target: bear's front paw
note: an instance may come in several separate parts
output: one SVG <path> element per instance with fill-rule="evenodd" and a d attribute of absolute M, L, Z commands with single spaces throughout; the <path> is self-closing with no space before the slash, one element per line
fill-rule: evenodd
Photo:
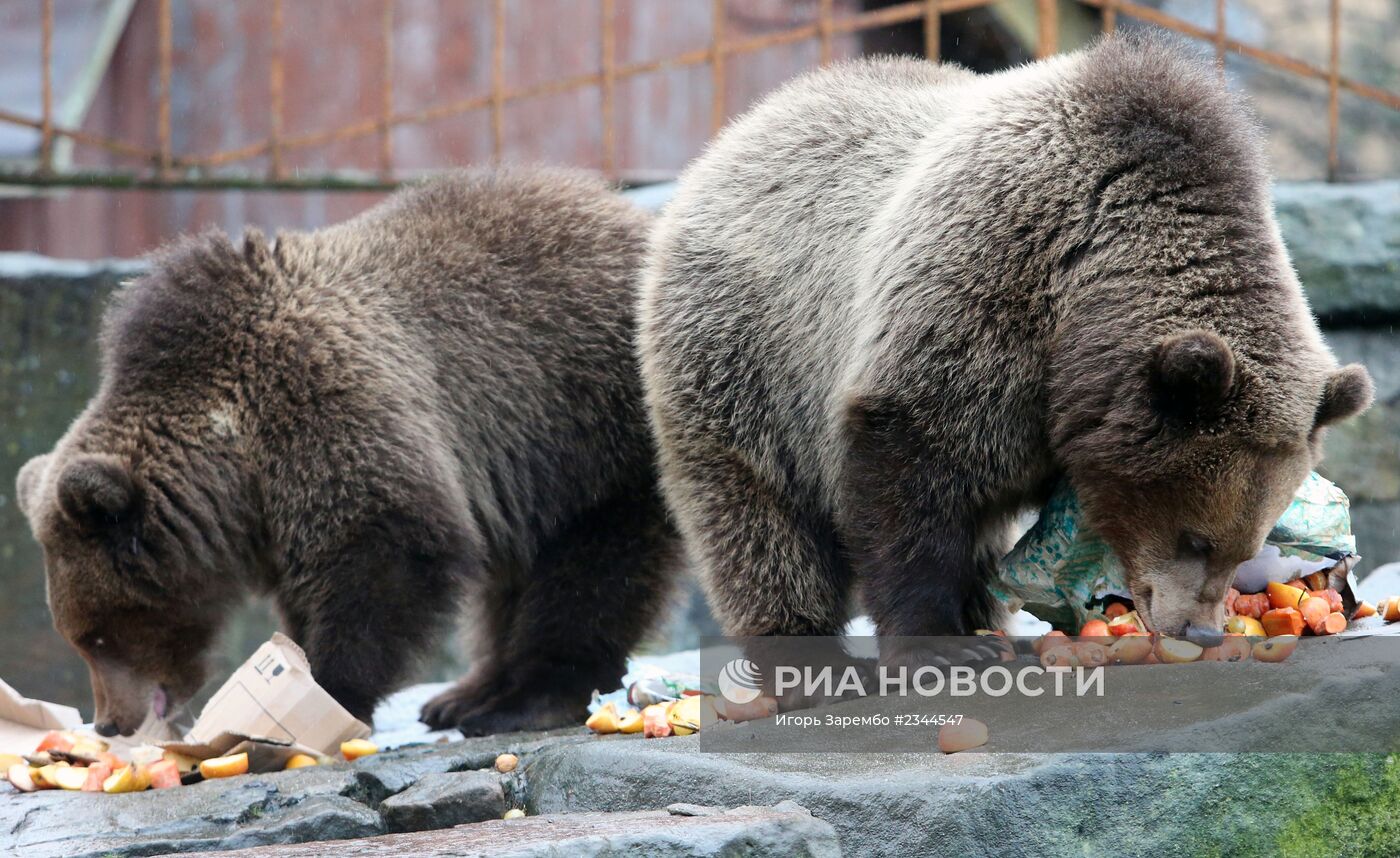
<path fill-rule="evenodd" d="M 927 667 L 943 670 L 956 666 L 980 669 L 1002 661 L 1005 653 L 1009 651 L 1003 639 L 991 635 L 985 640 L 959 636 L 938 637 L 885 638 L 880 641 L 880 665 L 886 672 L 904 669 L 912 672 Z"/>

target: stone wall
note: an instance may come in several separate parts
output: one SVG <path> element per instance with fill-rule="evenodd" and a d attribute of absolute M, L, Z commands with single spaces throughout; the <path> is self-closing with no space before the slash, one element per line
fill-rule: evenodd
<path fill-rule="evenodd" d="M 0 434 L 0 593 L 0 628 L 7 629 L 0 652 L 0 676 L 30 694 L 87 708 L 90 700 L 84 667 L 48 626 L 39 553 L 12 498 L 15 474 L 27 458 L 49 450 L 95 389 L 96 340 L 102 305 L 116 284 L 140 270 L 139 262 L 69 263 L 26 254 L 0 254 Z M 1400 181 L 1346 185 L 1283 184 L 1275 192 L 1284 234 L 1313 305 L 1340 360 L 1365 363 L 1378 384 L 1379 403 L 1367 416 L 1330 434 L 1324 472 L 1350 493 L 1363 573 L 1386 561 L 1400 560 Z M 654 645 L 659 650 L 695 646 L 699 630 L 714 627 L 693 584 L 682 593 L 676 616 Z M 272 626 L 266 606 L 255 605 L 238 615 L 219 652 L 228 670 L 237 665 L 266 635 Z M 449 640 L 423 678 L 449 678 L 460 666 L 456 647 Z M 643 205 L 660 205 L 669 195 L 664 186 L 637 193 Z"/>

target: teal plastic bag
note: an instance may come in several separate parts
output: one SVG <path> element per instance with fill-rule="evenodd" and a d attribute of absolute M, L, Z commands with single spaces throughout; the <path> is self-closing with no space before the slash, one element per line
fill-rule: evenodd
<path fill-rule="evenodd" d="M 1060 482 L 1037 520 L 1000 564 L 1000 576 L 992 591 L 1014 612 L 1022 608 L 1060 628 L 1079 628 L 1095 611 L 1093 603 L 1107 595 L 1128 596 L 1125 569 L 1110 547 L 1086 524 L 1075 493 L 1067 481 Z M 1355 538 L 1351 531 L 1348 499 L 1339 487 L 1312 472 L 1295 494 L 1294 499 L 1269 534 L 1259 555 L 1239 567 L 1236 584 L 1243 593 L 1261 590 L 1267 580 L 1283 580 L 1356 559 Z"/>

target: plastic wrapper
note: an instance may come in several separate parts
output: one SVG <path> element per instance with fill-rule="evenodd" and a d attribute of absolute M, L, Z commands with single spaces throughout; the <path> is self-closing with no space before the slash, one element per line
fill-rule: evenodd
<path fill-rule="evenodd" d="M 1013 611 L 1023 609 L 1061 628 L 1077 629 L 1098 610 L 1095 604 L 1111 594 L 1129 598 L 1124 567 L 1108 545 L 1087 525 L 1076 496 L 1067 481 L 1060 482 L 1036 521 L 999 565 L 999 578 L 992 590 Z M 1235 585 L 1242 593 L 1262 590 L 1269 581 L 1286 581 L 1312 572 L 1339 566 L 1346 577 L 1357 559 L 1346 495 L 1335 485 L 1313 472 L 1298 489 L 1293 499 L 1268 536 L 1259 554 L 1239 567 Z"/>

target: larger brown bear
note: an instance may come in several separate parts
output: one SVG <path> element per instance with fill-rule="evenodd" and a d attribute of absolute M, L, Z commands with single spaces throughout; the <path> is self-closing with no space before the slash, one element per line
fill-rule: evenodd
<path fill-rule="evenodd" d="M 726 630 L 737 635 L 830 635 L 842 628 L 857 587 L 882 637 L 882 661 L 904 663 L 939 653 L 940 644 L 892 637 L 966 634 L 997 621 L 988 584 L 1016 513 L 1039 504 L 1059 474 L 1068 474 L 1090 520 L 1124 559 L 1133 596 L 1147 623 L 1158 632 L 1210 639 L 1222 626 L 1222 601 L 1237 563 L 1252 556 L 1320 454 L 1324 427 L 1364 410 L 1371 398 L 1370 376 L 1359 366 L 1338 367 L 1315 325 L 1274 223 L 1259 131 L 1210 66 L 1164 44 L 1109 40 L 1086 51 L 988 76 L 914 60 L 880 59 L 845 64 L 799 78 L 736 120 L 686 172 L 655 233 L 643 286 L 639 341 L 666 495 Z"/>
<path fill-rule="evenodd" d="M 231 603 L 253 590 L 272 594 L 289 634 L 306 649 L 319 684 L 364 720 L 465 599 L 476 610 L 481 642 L 470 677 L 424 707 L 426 723 L 476 733 L 553 726 L 581 719 L 591 689 L 616 686 L 627 655 L 662 606 L 672 542 L 655 479 L 632 337 L 633 284 L 650 218 L 595 181 L 565 171 L 464 174 L 408 190 L 347 223 L 307 234 L 247 235 L 237 244 L 215 234 L 178 242 L 155 258 L 151 272 L 118 293 L 104 323 L 101 390 L 53 451 L 28 463 L 18 477 L 18 500 L 44 548 L 54 623 L 90 665 L 99 733 L 132 732 L 154 702 L 158 714 L 180 703 L 204 682 L 203 656 Z"/>

